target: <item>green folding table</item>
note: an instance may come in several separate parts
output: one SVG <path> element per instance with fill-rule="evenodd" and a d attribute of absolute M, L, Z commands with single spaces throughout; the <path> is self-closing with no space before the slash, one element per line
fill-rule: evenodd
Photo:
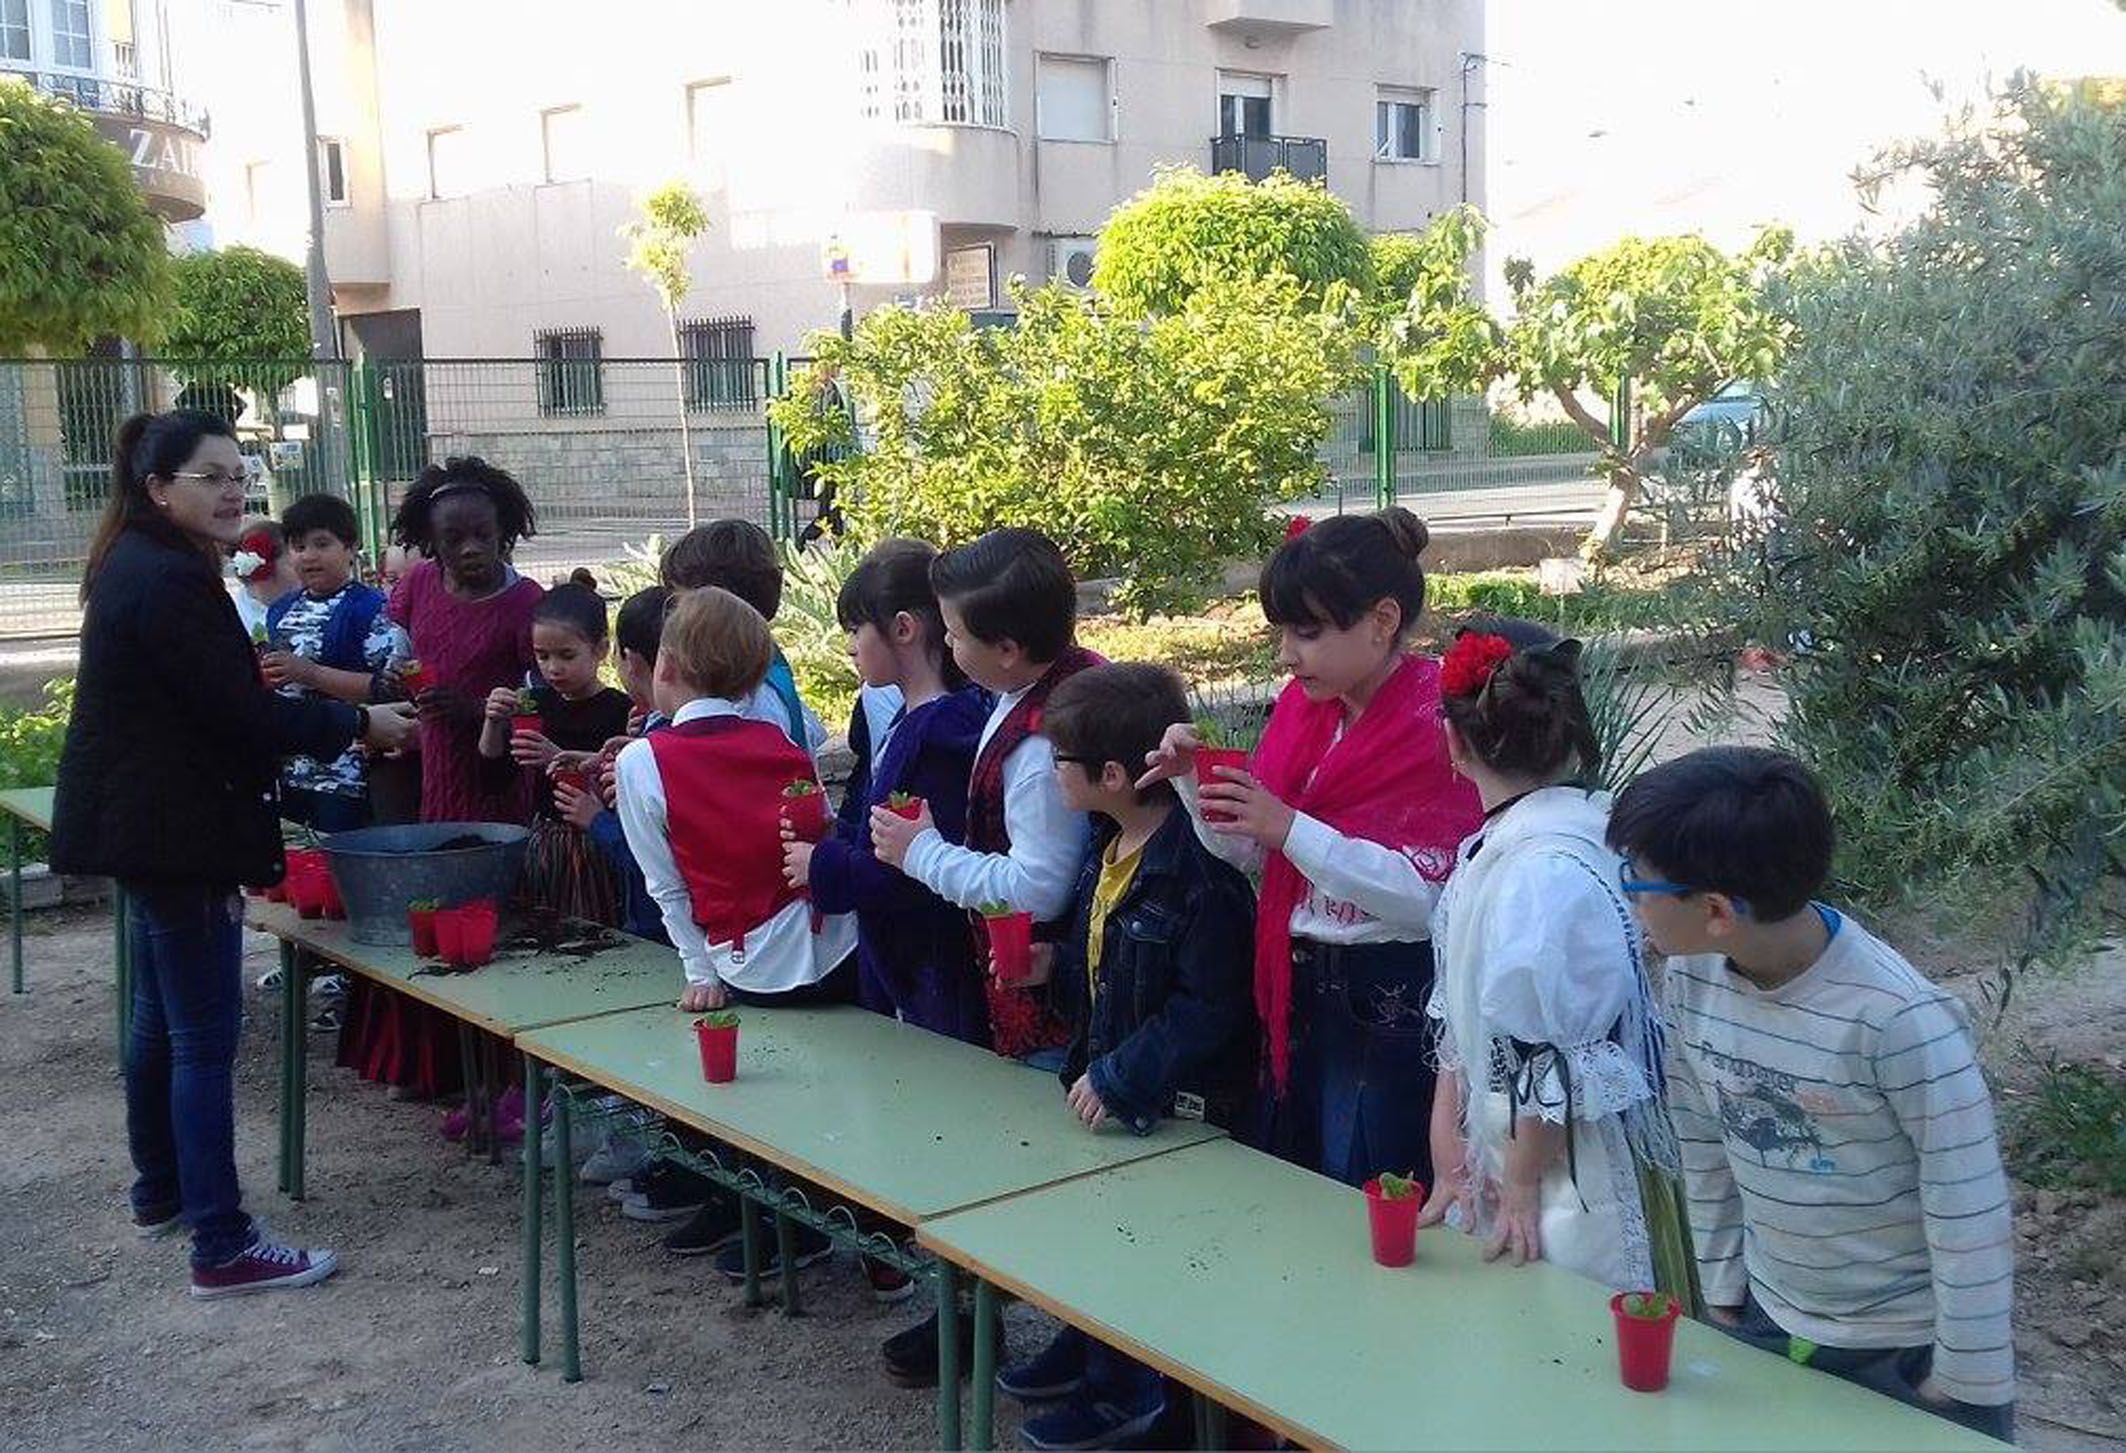
<path fill-rule="evenodd" d="M 26 992 L 24 965 L 24 914 L 21 907 L 23 853 L 22 836 L 25 827 L 49 833 L 53 824 L 55 787 L 37 787 L 0 790 L 0 814 L 7 817 L 11 892 L 11 989 L 18 994 Z M 131 972 L 127 896 L 115 879 L 112 884 L 114 973 L 116 1005 L 115 1020 L 121 1063 L 130 1026 Z"/>
<path fill-rule="evenodd" d="M 469 972 L 439 973 L 437 960 L 420 958 L 411 948 L 356 943 L 344 921 L 306 920 L 286 904 L 247 899 L 247 924 L 280 940 L 282 972 L 281 1189 L 295 1199 L 303 1199 L 306 1120 L 307 987 L 309 977 L 320 960 L 407 995 L 454 1017 L 461 1025 L 508 1040 L 524 1029 L 675 1002 L 683 980 L 671 949 L 619 934 L 620 945 L 583 957 L 499 947 L 492 963 Z"/>
<path fill-rule="evenodd" d="M 1167 1121 L 1143 1138 L 1114 1126 L 1090 1133 L 1068 1114 L 1056 1077 L 937 1034 L 854 1008 L 742 1010 L 736 1081 L 722 1086 L 705 1083 L 689 1015 L 662 1008 L 555 1025 L 517 1035 L 529 1085 L 550 1072 L 565 1072 L 627 1097 L 821 1188 L 844 1203 L 906 1224 L 1173 1153 L 1224 1134 L 1197 1121 Z M 957 1441 L 959 1417 L 956 1326 L 958 1278 L 946 1264 L 935 1273 L 941 1317 L 940 1440 L 949 1446 Z M 572 1184 L 559 1156 L 555 1176 L 564 1374 L 578 1370 L 573 1241 L 566 1221 Z M 528 1226 L 526 1289 L 533 1297 L 540 1280 L 536 1226 Z M 978 1387 L 991 1376 L 991 1344 L 977 1338 L 973 1376 Z M 537 1360 L 536 1303 L 527 1306 L 526 1361 Z"/>
<path fill-rule="evenodd" d="M 921 1223 L 916 1238 L 922 1246 L 1303 1445 L 1354 1448 L 1529 1448 L 1938 1450 L 2000 1448 L 1998 1442 L 1875 1393 L 1746 1346 L 1696 1321 L 1678 1324 L 1670 1388 L 1657 1396 L 1630 1392 L 1620 1385 L 1607 1291 L 1550 1265 L 1485 1264 L 1475 1239 L 1439 1228 L 1420 1233 L 1415 1265 L 1387 1270 L 1371 1262 L 1364 1198 L 1357 1191 L 1228 1141 L 1215 1142 Z M 987 1388 L 976 1387 L 976 1430 L 991 1412 Z M 1198 1432 L 1217 1446 L 1218 1418 L 1203 1417 Z M 977 1346 L 987 1330 L 980 1321 L 993 1300 L 977 1298 Z"/>

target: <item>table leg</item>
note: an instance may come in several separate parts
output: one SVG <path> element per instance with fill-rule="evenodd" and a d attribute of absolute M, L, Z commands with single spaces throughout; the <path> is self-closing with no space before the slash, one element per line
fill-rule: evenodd
<path fill-rule="evenodd" d="M 24 914 L 22 898 L 22 836 L 20 819 L 10 815 L 8 819 L 11 889 L 12 991 L 17 994 L 25 993 L 24 966 Z"/>
<path fill-rule="evenodd" d="M 288 940 L 279 940 L 279 957 L 281 977 L 280 1028 L 280 1095 L 279 1114 L 280 1148 L 278 1188 L 284 1195 L 290 1191 L 292 1184 L 295 1036 L 291 1013 L 294 979 L 298 971 L 296 950 Z"/>
<path fill-rule="evenodd" d="M 961 1447 L 960 1404 L 958 1365 L 958 1273 L 952 1265 L 940 1260 L 936 1270 L 936 1293 L 938 1317 L 938 1374 L 937 1411 L 940 1449 L 955 1450 Z"/>
<path fill-rule="evenodd" d="M 744 1276 L 744 1304 L 752 1309 L 762 1305 L 763 1296 L 760 1284 L 760 1243 L 759 1208 L 753 1197 L 738 1190 L 741 1220 L 741 1235 Z"/>
<path fill-rule="evenodd" d="M 500 1060 L 495 1038 L 480 1032 L 477 1037 L 482 1063 L 483 1081 L 486 1087 L 488 1150 L 490 1164 L 501 1164 L 502 1153 L 499 1137 L 498 1104 L 502 1074 Z M 528 1101 L 524 1107 L 527 1117 L 535 1114 L 535 1106 Z"/>
<path fill-rule="evenodd" d="M 457 1024 L 466 1114 L 466 1146 L 468 1153 L 477 1152 L 482 1126 L 478 1073 L 479 1068 L 470 1026 L 460 1019 Z"/>
<path fill-rule="evenodd" d="M 308 995 L 310 964 L 299 951 L 291 956 L 290 973 L 284 977 L 284 995 L 292 1004 L 289 1021 L 292 1048 L 291 1063 L 293 1110 L 290 1150 L 290 1199 L 297 1201 L 305 1199 L 304 1178 L 306 1156 Z"/>
<path fill-rule="evenodd" d="M 573 1168 L 570 1118 L 564 1102 L 557 1110 L 553 1126 L 555 1155 L 554 1180 L 558 1289 L 559 1295 L 564 1381 L 581 1381 L 577 1296 L 577 1271 L 573 1216 Z"/>
<path fill-rule="evenodd" d="M 1199 1428 L 1198 1447 L 1209 1450 L 1221 1450 L 1229 1447 L 1229 1428 L 1227 1411 L 1223 1405 L 1207 1395 L 1199 1392 L 1194 1395 Z"/>
<path fill-rule="evenodd" d="M 540 1306 L 542 1271 L 543 1168 L 541 1164 L 542 1125 L 536 1115 L 527 1118 L 523 1146 L 522 1175 L 522 1210 L 521 1359 L 535 1366 L 540 1360 Z M 545 1069 L 535 1057 L 526 1052 L 521 1059 L 527 1094 L 543 1091 Z M 557 1118 L 566 1114 L 566 1107 L 557 1103 Z"/>
<path fill-rule="evenodd" d="M 966 1441 L 970 1449 L 987 1451 L 994 1447 L 995 1339 L 997 1312 L 994 1287 L 978 1277 L 974 1283 L 973 1306 L 973 1345 L 969 1417 L 971 1422 Z"/>
<path fill-rule="evenodd" d="M 801 1315 L 801 1310 L 795 1244 L 795 1224 L 790 1217 L 778 1211 L 775 1220 L 776 1245 L 781 1268 L 781 1293 L 784 1313 L 788 1316 Z"/>

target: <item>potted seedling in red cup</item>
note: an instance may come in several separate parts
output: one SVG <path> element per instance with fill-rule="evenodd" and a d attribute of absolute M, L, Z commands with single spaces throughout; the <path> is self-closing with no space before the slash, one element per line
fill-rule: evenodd
<path fill-rule="evenodd" d="M 1616 1327 L 1621 1382 L 1632 1391 L 1657 1392 L 1668 1386 L 1675 1326 L 1680 1310 L 1680 1302 L 1671 1294 L 1656 1291 L 1620 1292 L 1609 1300 Z"/>
<path fill-rule="evenodd" d="M 460 966 L 464 952 L 464 917 L 462 908 L 447 907 L 436 910 L 433 924 L 437 956 L 449 967 Z"/>
<path fill-rule="evenodd" d="M 420 957 L 438 957 L 437 917 L 442 905 L 435 899 L 412 900 L 408 906 L 408 919 L 414 952 Z"/>
<path fill-rule="evenodd" d="M 925 807 L 925 798 L 905 792 L 895 792 L 890 794 L 886 804 L 888 810 L 902 819 L 913 822 L 920 818 Z"/>
<path fill-rule="evenodd" d="M 550 778 L 555 788 L 565 787 L 579 793 L 589 792 L 590 788 L 589 770 L 583 766 L 562 766 L 554 769 Z"/>
<path fill-rule="evenodd" d="M 1013 910 L 1007 902 L 993 902 L 982 904 L 979 910 L 985 922 L 995 975 L 1000 986 L 1006 988 L 1021 986 L 1031 975 L 1032 918 L 1030 913 Z"/>
<path fill-rule="evenodd" d="M 1365 1183 L 1364 1190 L 1367 1203 L 1373 1259 L 1383 1267 L 1407 1267 L 1414 1259 L 1417 1222 L 1424 1198 L 1424 1188 L 1412 1175 L 1384 1174 Z"/>
<path fill-rule="evenodd" d="M 346 920 L 347 912 L 342 895 L 328 863 L 318 863 L 314 869 L 320 892 L 324 917 L 330 920 Z"/>
<path fill-rule="evenodd" d="M 716 1010 L 705 1014 L 694 1021 L 703 1074 L 706 1082 L 714 1084 L 731 1083 L 735 1078 L 739 1016 L 732 1010 Z"/>
<path fill-rule="evenodd" d="M 780 814 L 798 840 L 807 843 L 818 843 L 826 836 L 829 821 L 826 795 L 817 781 L 809 779 L 796 779 L 783 789 Z"/>
<path fill-rule="evenodd" d="M 1214 719 L 1203 718 L 1194 723 L 1194 731 L 1201 743 L 1194 755 L 1199 790 L 1227 781 L 1217 770 L 1220 766 L 1244 771 L 1249 753 L 1244 749 L 1233 746 L 1223 725 Z M 1215 825 L 1230 824 L 1236 820 L 1232 812 L 1204 803 L 1202 810 L 1203 821 Z"/>
<path fill-rule="evenodd" d="M 544 725 L 539 694 L 534 688 L 526 687 L 516 691 L 515 711 L 511 719 L 511 730 L 513 735 L 522 734 L 543 735 Z"/>
<path fill-rule="evenodd" d="M 399 666 L 398 677 L 409 698 L 417 698 L 422 692 L 435 683 L 430 669 L 417 658 L 409 658 Z"/>
<path fill-rule="evenodd" d="M 458 908 L 458 967 L 468 969 L 479 967 L 490 961 L 497 936 L 498 912 L 492 903 L 477 901 Z"/>

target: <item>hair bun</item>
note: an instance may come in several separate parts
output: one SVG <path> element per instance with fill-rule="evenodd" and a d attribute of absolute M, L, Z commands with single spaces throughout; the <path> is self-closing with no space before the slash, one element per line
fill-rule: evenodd
<path fill-rule="evenodd" d="M 567 583 L 581 587 L 595 592 L 599 585 L 593 572 L 586 567 L 580 566 L 571 571 Z"/>
<path fill-rule="evenodd" d="M 1387 529 L 1398 550 L 1410 560 L 1417 561 L 1429 545 L 1429 530 L 1425 522 L 1409 510 L 1400 506 L 1388 506 L 1376 512 L 1373 517 Z"/>

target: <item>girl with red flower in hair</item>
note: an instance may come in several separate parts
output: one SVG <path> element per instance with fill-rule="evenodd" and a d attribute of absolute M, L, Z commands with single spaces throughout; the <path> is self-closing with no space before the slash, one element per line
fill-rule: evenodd
<path fill-rule="evenodd" d="M 266 640 L 268 608 L 300 586 L 279 522 L 271 519 L 249 519 L 231 557 L 230 571 L 234 579 L 230 592 L 247 635 L 257 644 Z"/>
<path fill-rule="evenodd" d="M 1431 1180 L 1426 1119 L 1434 1081 L 1434 1047 L 1425 1009 L 1432 988 L 1431 912 L 1461 842 L 1482 820 L 1475 790 L 1451 771 L 1442 727 L 1440 662 L 1405 649 L 1424 604 L 1424 523 L 1400 508 L 1325 519 L 1288 539 L 1266 563 L 1260 583 L 1261 608 L 1279 632 L 1279 663 L 1291 673 L 1247 770 L 1218 767 L 1218 781 L 1198 780 L 1194 753 L 1202 744 L 1189 726 L 1175 725 L 1150 759 L 1145 783 L 1172 778 L 1205 846 L 1230 863 L 1262 874 L 1255 939 L 1255 1000 L 1266 1039 L 1264 1081 L 1243 1133 L 1278 1156 L 1354 1185 L 1388 1170 Z"/>
<path fill-rule="evenodd" d="M 1463 845 L 1432 919 L 1439 971 L 1429 1012 L 1439 1025 L 1440 1068 L 1432 1121 L 1433 1187 L 1423 1219 L 1447 1220 L 1486 1239 L 1488 1257 L 1551 1261 L 1620 1291 L 1655 1287 L 1696 1305 L 1695 1270 L 1680 1206 L 1678 1150 L 1664 1104 L 1661 1030 L 1623 860 L 1606 844 L 1609 796 L 1590 785 L 1603 757 L 1580 682 L 1580 645 L 1527 622 L 1504 621 L 1464 629 L 1443 660 L 1442 687 L 1449 758 L 1482 797 L 1484 823 Z"/>

